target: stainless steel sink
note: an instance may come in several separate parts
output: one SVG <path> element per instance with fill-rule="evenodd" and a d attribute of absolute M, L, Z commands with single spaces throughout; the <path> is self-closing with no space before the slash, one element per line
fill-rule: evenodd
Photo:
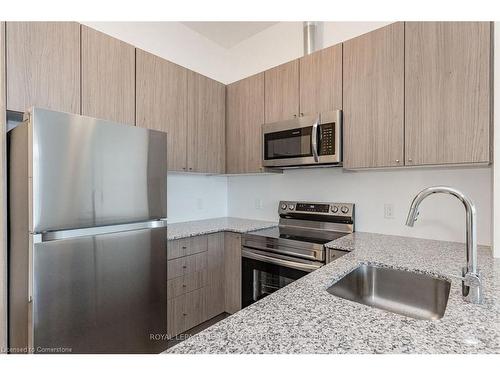
<path fill-rule="evenodd" d="M 332 295 L 413 318 L 431 320 L 436 320 L 443 317 L 447 304 L 451 285 L 449 281 L 428 275 L 369 264 L 362 264 L 339 280 L 327 290 Z"/>

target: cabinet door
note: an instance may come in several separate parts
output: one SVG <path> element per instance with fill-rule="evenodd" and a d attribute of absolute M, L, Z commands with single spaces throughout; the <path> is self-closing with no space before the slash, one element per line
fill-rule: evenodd
<path fill-rule="evenodd" d="M 188 171 L 211 173 L 224 173 L 225 169 L 225 87 L 223 84 L 191 71 L 188 75 Z"/>
<path fill-rule="evenodd" d="M 37 106 L 55 110 L 79 114 L 80 110 L 80 24 L 72 22 L 7 22 L 6 37 L 7 85 L 7 106 L 9 110 L 24 112 L 32 106 Z"/>
<path fill-rule="evenodd" d="M 491 51 L 490 42 L 490 22 L 408 22 L 406 26 L 406 46 L 405 59 L 406 63 L 405 84 L 405 164 L 410 165 L 450 164 L 484 162 L 489 162 L 490 136 Z"/>
<path fill-rule="evenodd" d="M 298 116 L 299 112 L 299 60 L 295 60 L 270 69 L 265 72 L 265 122 L 269 123 L 278 121 L 291 119 Z"/>
<path fill-rule="evenodd" d="M 186 171 L 187 165 L 187 69 L 139 49 L 136 49 L 136 125 L 151 129 L 163 131 L 168 133 L 168 169 L 172 171 Z"/>
<path fill-rule="evenodd" d="M 225 282 L 224 280 L 225 288 L 225 311 L 229 313 L 235 313 L 241 309 L 241 235 L 236 233 L 226 232 L 224 240 L 224 274 Z"/>
<path fill-rule="evenodd" d="M 132 125 L 135 125 L 135 48 L 128 44 L 82 25 L 82 101 L 82 114 L 89 116 Z"/>
<path fill-rule="evenodd" d="M 224 232 L 208 235 L 208 285 L 205 289 L 206 293 L 206 298 L 204 320 L 210 319 L 224 312 L 225 308 L 224 267 Z"/>
<path fill-rule="evenodd" d="M 262 171 L 262 142 L 261 127 L 264 122 L 264 73 L 261 73 L 231 84 L 227 86 L 227 107 L 226 111 L 227 115 L 226 138 L 226 159 L 227 173 L 253 173 Z"/>
<path fill-rule="evenodd" d="M 342 45 L 338 44 L 321 50 L 306 56 L 300 59 L 300 115 L 309 115 L 321 112 L 342 109 Z"/>
<path fill-rule="evenodd" d="M 170 337 L 173 337 L 194 327 L 202 323 L 204 318 L 203 315 L 205 300 L 205 288 L 201 288 L 167 301 L 167 332 Z"/>
<path fill-rule="evenodd" d="M 343 55 L 344 85 L 343 91 L 344 168 L 351 168 L 389 167 L 403 165 L 404 109 L 404 23 L 395 23 L 368 33 L 345 42 Z"/>

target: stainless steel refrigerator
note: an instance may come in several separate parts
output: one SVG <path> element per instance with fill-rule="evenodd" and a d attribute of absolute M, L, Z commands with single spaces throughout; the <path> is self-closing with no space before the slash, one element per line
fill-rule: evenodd
<path fill-rule="evenodd" d="M 60 353 L 156 353 L 165 349 L 166 320 L 167 182 L 167 137 L 165 133 L 82 116 L 35 108 L 25 114 L 24 122 L 8 132 L 9 300 L 9 347 L 11 352 Z"/>

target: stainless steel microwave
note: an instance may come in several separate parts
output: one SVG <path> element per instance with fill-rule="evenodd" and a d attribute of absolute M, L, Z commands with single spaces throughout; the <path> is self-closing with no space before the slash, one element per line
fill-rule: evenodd
<path fill-rule="evenodd" d="M 306 166 L 341 165 L 342 159 L 342 114 L 340 110 L 325 112 L 312 116 L 304 116 L 290 120 L 264 124 L 262 126 L 262 142 L 263 148 L 262 159 L 262 166 L 270 168 L 288 168 Z"/>

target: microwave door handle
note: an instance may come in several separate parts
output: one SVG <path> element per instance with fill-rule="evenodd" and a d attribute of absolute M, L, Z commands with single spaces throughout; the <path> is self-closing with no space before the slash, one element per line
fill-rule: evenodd
<path fill-rule="evenodd" d="M 319 162 L 318 149 L 318 134 L 319 116 L 318 117 L 315 121 L 312 126 L 311 143 L 312 152 L 314 159 L 315 162 Z"/>

